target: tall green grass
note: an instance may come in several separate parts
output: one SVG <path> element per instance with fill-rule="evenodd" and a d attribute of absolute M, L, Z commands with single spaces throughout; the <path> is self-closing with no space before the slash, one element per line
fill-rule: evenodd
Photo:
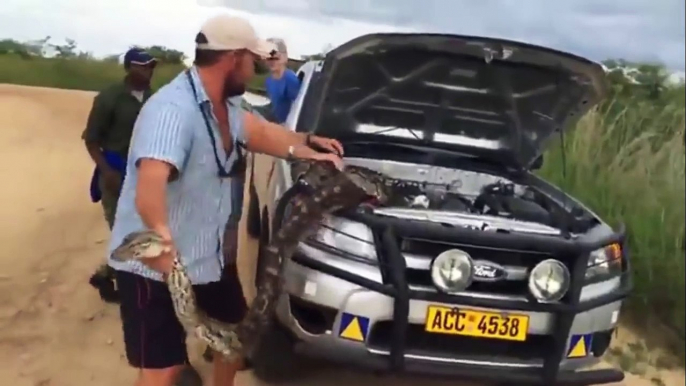
<path fill-rule="evenodd" d="M 621 97 L 586 115 L 565 140 L 566 172 L 563 176 L 561 146 L 553 146 L 546 156 L 546 161 L 540 172 L 543 176 L 578 198 L 613 226 L 623 222 L 627 227 L 635 285 L 635 291 L 628 308 L 633 314 L 654 316 L 649 320 L 656 320 L 671 327 L 683 338 L 685 325 L 685 286 L 684 237 L 685 233 L 684 142 L 685 109 L 683 88 L 669 93 L 660 101 L 649 100 L 644 97 Z M 123 68 L 115 63 L 73 59 L 66 60 L 37 58 L 25 59 L 10 55 L 0 55 L 0 83 L 7 83 L 82 90 L 100 90 L 123 77 Z M 183 68 L 179 66 L 160 65 L 155 72 L 153 87 L 158 88 L 178 74 Z M 250 91 L 259 92 L 263 88 L 264 78 L 258 75 L 249 85 Z"/>
<path fill-rule="evenodd" d="M 646 327 L 656 328 L 655 322 L 668 325 L 683 338 L 685 325 L 685 263 L 684 259 L 685 213 L 684 147 L 685 109 L 679 100 L 658 104 L 638 99 L 614 101 L 582 118 L 574 131 L 563 140 L 566 157 L 566 175 L 563 175 L 561 149 L 559 143 L 550 150 L 540 174 L 579 199 L 612 225 L 626 224 L 635 289 L 628 308 Z"/>

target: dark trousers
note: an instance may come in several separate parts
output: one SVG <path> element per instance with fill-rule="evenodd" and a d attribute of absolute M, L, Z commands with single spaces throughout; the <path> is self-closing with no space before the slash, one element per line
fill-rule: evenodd
<path fill-rule="evenodd" d="M 116 277 L 120 298 L 120 305 L 127 359 L 132 366 L 139 368 L 160 369 L 188 363 L 186 347 L 186 333 L 176 317 L 168 288 L 165 283 L 152 280 L 128 272 L 116 271 Z M 198 306 L 206 312 L 208 316 L 227 323 L 238 323 L 243 317 L 247 308 L 235 265 L 228 265 L 224 270 L 220 281 L 202 285 L 193 286 Z"/>

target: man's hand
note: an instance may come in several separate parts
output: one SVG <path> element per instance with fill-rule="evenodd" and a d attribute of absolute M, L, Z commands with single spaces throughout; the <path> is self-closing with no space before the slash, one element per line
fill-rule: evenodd
<path fill-rule="evenodd" d="M 158 257 L 146 259 L 141 260 L 146 266 L 153 270 L 162 274 L 166 278 L 172 270 L 173 265 L 173 261 L 175 254 L 175 250 L 173 245 L 170 250 L 172 252 L 166 252 Z"/>
<path fill-rule="evenodd" d="M 163 238 L 165 244 L 169 249 L 163 253 L 158 257 L 141 260 L 145 265 L 154 270 L 161 273 L 166 277 L 171 271 L 173 264 L 174 257 L 176 256 L 176 249 L 171 238 L 171 234 L 168 228 L 162 228 L 154 230 Z"/>
<path fill-rule="evenodd" d="M 107 168 L 102 170 L 101 171 L 105 188 L 112 192 L 117 192 L 121 189 L 122 179 L 122 175 L 117 171 L 111 168 Z"/>
<path fill-rule="evenodd" d="M 344 152 L 342 144 L 338 141 L 334 139 L 316 136 L 313 135 L 309 137 L 309 145 L 313 146 L 317 150 L 321 150 L 323 151 L 337 154 L 339 157 L 343 156 Z"/>
<path fill-rule="evenodd" d="M 321 161 L 325 161 L 333 163 L 338 170 L 343 170 L 344 164 L 342 160 L 338 155 L 331 153 L 321 153 L 314 150 L 306 146 L 299 146 L 294 149 L 294 157 L 299 159 L 306 160 Z"/>

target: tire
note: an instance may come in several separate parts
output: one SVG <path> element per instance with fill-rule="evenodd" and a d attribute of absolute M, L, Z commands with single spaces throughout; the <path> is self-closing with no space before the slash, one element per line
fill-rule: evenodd
<path fill-rule="evenodd" d="M 248 235 L 254 238 L 260 237 L 261 228 L 260 219 L 260 209 L 257 194 L 251 178 L 251 183 L 249 189 L 249 204 L 247 213 L 246 226 Z"/>
<path fill-rule="evenodd" d="M 272 384 L 278 384 L 293 381 L 300 377 L 302 368 L 301 362 L 294 351 L 295 341 L 286 329 L 275 321 L 264 334 L 250 359 L 253 367 L 253 374 L 261 381 Z"/>

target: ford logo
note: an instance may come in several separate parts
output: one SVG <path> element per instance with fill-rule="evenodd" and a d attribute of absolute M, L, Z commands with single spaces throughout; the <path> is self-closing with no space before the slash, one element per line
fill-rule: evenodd
<path fill-rule="evenodd" d="M 494 282 L 502 280 L 507 277 L 507 272 L 504 267 L 498 264 L 491 262 L 482 260 L 474 261 L 474 275 L 473 277 L 474 281 L 485 282 Z"/>

